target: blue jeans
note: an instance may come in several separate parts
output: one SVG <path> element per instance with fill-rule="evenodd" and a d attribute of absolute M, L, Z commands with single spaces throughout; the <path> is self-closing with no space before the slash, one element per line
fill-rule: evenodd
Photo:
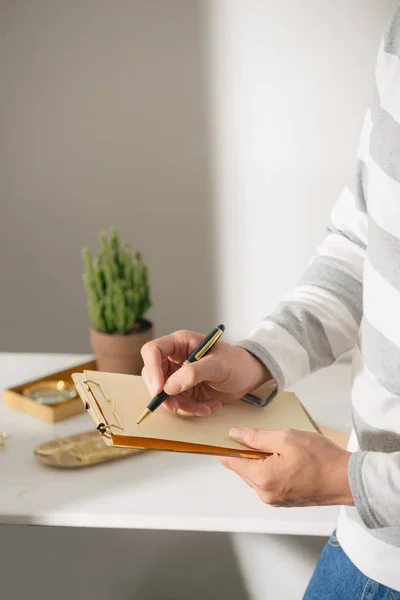
<path fill-rule="evenodd" d="M 364 576 L 349 559 L 342 549 L 336 537 L 336 532 L 334 532 L 322 551 L 315 570 L 302 600 L 400 600 L 400 593 Z"/>

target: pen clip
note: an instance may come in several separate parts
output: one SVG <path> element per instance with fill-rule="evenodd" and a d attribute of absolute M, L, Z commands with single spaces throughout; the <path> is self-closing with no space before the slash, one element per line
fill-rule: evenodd
<path fill-rule="evenodd" d="M 203 348 L 202 348 L 196 353 L 195 358 L 196 361 L 201 359 L 211 348 L 217 341 L 221 336 L 223 333 L 223 331 L 219 329 L 209 341 L 205 344 Z"/>

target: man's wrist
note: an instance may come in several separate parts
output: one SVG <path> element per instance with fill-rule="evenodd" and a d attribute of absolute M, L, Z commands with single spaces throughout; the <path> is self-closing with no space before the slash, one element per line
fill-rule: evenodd
<path fill-rule="evenodd" d="M 246 357 L 246 363 L 249 363 L 246 367 L 248 374 L 250 375 L 247 387 L 247 392 L 262 397 L 266 394 L 269 395 L 278 387 L 272 375 L 264 363 L 247 350 L 243 348 L 241 349 Z"/>
<path fill-rule="evenodd" d="M 284 374 L 279 363 L 271 352 L 265 345 L 260 343 L 251 337 L 238 341 L 235 345 L 243 350 L 247 351 L 251 356 L 254 359 L 261 363 L 262 374 L 260 380 L 254 384 L 253 389 L 261 385 L 272 378 L 276 381 L 278 390 L 280 391 L 284 390 L 287 384 Z"/>

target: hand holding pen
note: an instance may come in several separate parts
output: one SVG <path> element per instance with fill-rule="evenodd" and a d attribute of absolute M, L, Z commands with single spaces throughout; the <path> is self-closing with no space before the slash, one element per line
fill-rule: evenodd
<path fill-rule="evenodd" d="M 142 374 L 149 390 L 152 395 L 158 394 L 164 390 L 169 396 L 162 403 L 166 408 L 183 416 L 191 416 L 206 417 L 226 403 L 237 400 L 269 379 L 270 374 L 260 361 L 245 350 L 220 340 L 199 360 L 188 364 L 183 364 L 198 346 L 205 341 L 204 335 L 184 330 L 151 341 L 142 348 L 142 354 L 145 365 Z"/>
<path fill-rule="evenodd" d="M 196 362 L 202 359 L 213 347 L 224 332 L 225 327 L 221 324 L 215 328 L 206 336 L 199 343 L 190 353 L 182 364 L 182 366 L 188 365 Z M 138 424 L 158 408 L 170 395 L 165 389 L 158 393 L 153 398 L 137 421 Z"/>

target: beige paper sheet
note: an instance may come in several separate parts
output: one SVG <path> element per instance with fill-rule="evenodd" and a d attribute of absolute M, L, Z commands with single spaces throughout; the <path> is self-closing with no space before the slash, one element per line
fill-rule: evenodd
<path fill-rule="evenodd" d="M 100 384 L 107 397 L 114 402 L 116 412 L 124 427 L 123 432 L 112 428 L 113 433 L 124 436 L 149 438 L 176 441 L 243 450 L 243 446 L 229 438 L 230 427 L 244 427 L 270 429 L 294 428 L 306 431 L 316 431 L 294 393 L 281 393 L 270 404 L 263 408 L 257 407 L 242 401 L 226 406 L 212 414 L 211 418 L 190 418 L 174 415 L 161 406 L 153 414 L 148 416 L 139 426 L 136 421 L 147 405 L 151 397 L 142 378 L 138 376 L 105 373 L 93 371 L 85 371 L 85 378 Z M 91 385 L 91 390 L 102 410 L 108 424 L 116 423 L 112 403 L 105 401 L 100 391 L 95 385 Z"/>

